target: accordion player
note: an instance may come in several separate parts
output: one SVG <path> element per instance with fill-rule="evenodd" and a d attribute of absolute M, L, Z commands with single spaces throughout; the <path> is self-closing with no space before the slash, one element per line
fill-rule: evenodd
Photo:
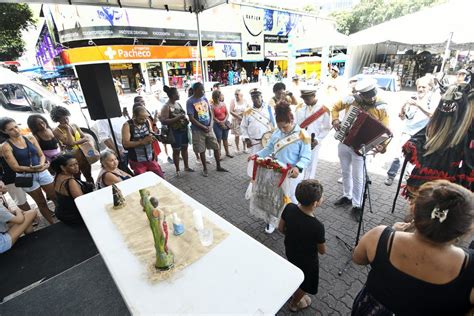
<path fill-rule="evenodd" d="M 352 103 L 346 103 L 341 101 L 335 104 L 331 112 L 333 126 L 337 132 L 334 136 L 341 141 L 338 145 L 338 154 L 341 165 L 343 184 L 343 194 L 334 204 L 338 206 L 352 205 L 352 210 L 357 220 L 360 217 L 364 184 L 363 158 L 361 154 L 363 143 L 366 151 L 371 149 L 377 152 L 383 152 L 387 143 L 383 141 L 380 137 L 385 134 L 385 139 L 391 138 L 391 134 L 388 128 L 388 124 L 389 120 L 386 108 L 386 104 L 377 94 L 377 85 L 375 80 L 366 78 L 356 82 L 354 99 Z M 339 113 L 344 110 L 346 111 L 346 117 L 343 123 L 339 120 Z M 375 131 L 381 132 L 381 134 L 373 133 Z"/>

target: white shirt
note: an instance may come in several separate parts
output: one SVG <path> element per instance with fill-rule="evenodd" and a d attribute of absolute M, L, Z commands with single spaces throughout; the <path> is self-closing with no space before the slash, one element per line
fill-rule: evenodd
<path fill-rule="evenodd" d="M 326 137 L 329 132 L 331 128 L 330 119 L 330 115 L 328 111 L 321 116 L 306 127 L 306 131 L 310 135 L 314 134 L 314 139 L 318 141 L 318 145 Z M 322 107 L 322 102 L 318 101 L 314 106 L 309 106 L 305 104 L 300 105 L 296 110 L 296 123 L 299 125 L 307 118 L 316 112 Z"/>
<path fill-rule="evenodd" d="M 426 126 L 430 119 L 425 113 L 415 106 L 410 105 L 406 107 L 405 116 L 406 114 L 405 123 L 402 132 L 412 136 L 420 130 Z M 439 104 L 440 98 L 439 94 L 427 93 L 424 98 L 418 101 L 421 105 L 424 110 L 432 114 L 435 110 Z"/>
<path fill-rule="evenodd" d="M 121 152 L 126 152 L 122 144 L 122 125 L 128 120 L 123 116 L 121 117 L 116 117 L 110 119 L 119 150 Z M 98 134 L 99 142 L 103 142 L 108 139 L 114 140 L 111 135 L 110 127 L 107 119 L 103 119 L 97 121 Z"/>
<path fill-rule="evenodd" d="M 264 104 L 259 108 L 255 108 L 255 107 L 244 112 L 243 121 L 242 119 L 241 128 L 242 138 L 244 139 L 248 138 L 249 139 L 260 140 L 265 133 L 269 131 L 273 128 L 272 121 L 270 117 L 270 113 L 271 109 L 268 105 Z M 273 116 L 273 112 L 271 115 Z"/>

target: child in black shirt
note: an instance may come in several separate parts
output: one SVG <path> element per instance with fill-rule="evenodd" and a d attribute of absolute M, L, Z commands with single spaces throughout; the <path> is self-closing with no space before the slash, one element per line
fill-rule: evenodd
<path fill-rule="evenodd" d="M 290 203 L 284 208 L 278 227 L 279 231 L 286 235 L 284 242 L 286 255 L 289 261 L 301 269 L 304 273 L 304 281 L 293 295 L 290 304 L 290 310 L 294 312 L 308 307 L 311 303 L 311 298 L 305 293 L 316 294 L 318 290 L 319 274 L 319 266 L 318 253 L 323 255 L 326 251 L 325 242 L 325 231 L 324 226 L 319 220 L 315 218 L 314 212 L 316 208 L 320 206 L 322 201 L 323 186 L 316 180 L 304 180 L 296 186 L 295 195 L 299 203 L 298 205 Z"/>

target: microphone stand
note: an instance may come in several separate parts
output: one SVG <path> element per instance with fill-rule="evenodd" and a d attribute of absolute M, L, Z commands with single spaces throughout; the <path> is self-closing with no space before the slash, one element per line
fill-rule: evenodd
<path fill-rule="evenodd" d="M 358 227 L 356 236 L 354 246 L 352 246 L 336 234 L 336 239 L 343 243 L 346 248 L 350 251 L 350 257 L 345 263 L 343 269 L 339 270 L 338 275 L 340 276 L 347 270 L 348 266 L 352 260 L 352 253 L 355 247 L 358 245 L 362 228 L 363 222 L 363 218 L 367 197 L 369 201 L 369 210 L 372 214 L 372 210 L 370 194 L 370 187 L 371 182 L 367 172 L 366 157 L 367 156 L 366 149 L 363 143 L 361 147 L 363 162 L 364 186 L 363 196 L 360 216 L 358 216 Z"/>

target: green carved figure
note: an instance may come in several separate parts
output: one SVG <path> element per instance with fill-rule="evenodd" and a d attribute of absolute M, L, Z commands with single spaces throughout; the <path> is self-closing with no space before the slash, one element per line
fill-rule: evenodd
<path fill-rule="evenodd" d="M 146 213 L 153 235 L 156 253 L 156 258 L 155 267 L 160 270 L 167 270 L 173 267 L 174 263 L 174 256 L 170 249 L 167 248 L 168 236 L 168 227 L 165 214 L 156 207 L 158 203 L 152 203 L 156 205 L 155 208 L 150 201 L 152 199 L 157 202 L 157 198 L 150 198 L 149 190 L 143 189 L 139 191 L 141 198 L 141 204 L 145 213 Z"/>

